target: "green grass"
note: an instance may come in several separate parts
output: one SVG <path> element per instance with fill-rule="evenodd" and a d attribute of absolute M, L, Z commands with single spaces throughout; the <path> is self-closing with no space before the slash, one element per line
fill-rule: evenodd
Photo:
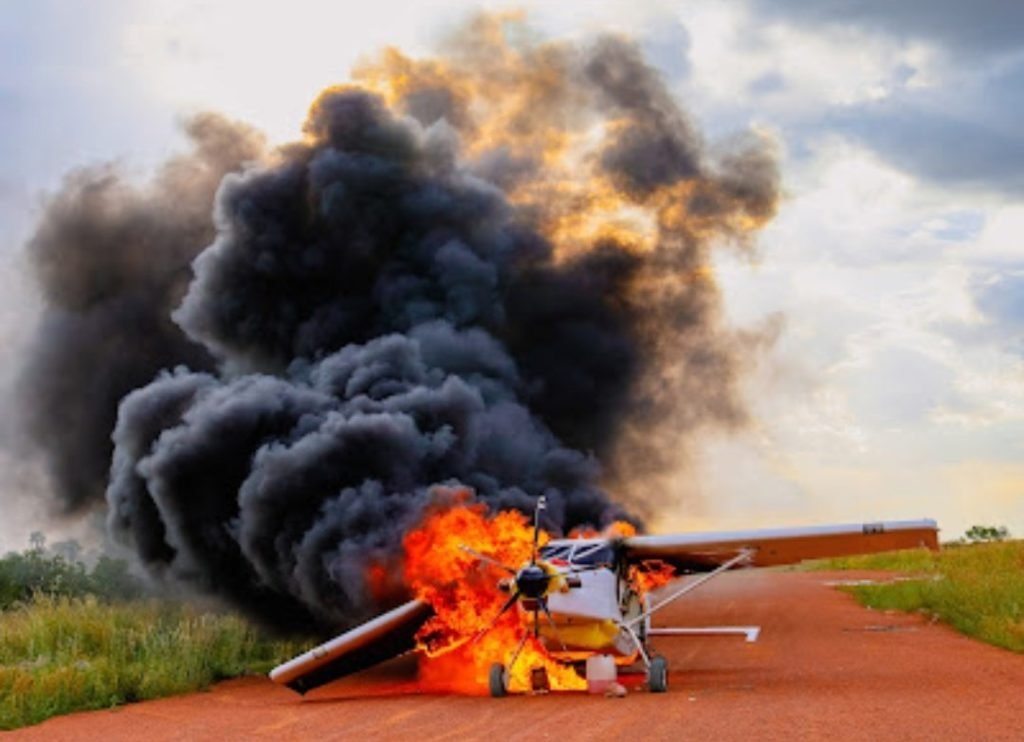
<path fill-rule="evenodd" d="M 1024 540 L 948 547 L 939 553 L 917 550 L 820 561 L 808 565 L 814 569 L 864 570 L 884 570 L 905 573 L 921 578 L 885 584 L 846 587 L 864 605 L 875 609 L 920 612 L 936 617 L 964 634 L 1012 651 L 1024 653 Z"/>
<path fill-rule="evenodd" d="M 203 689 L 218 680 L 252 672 L 263 672 L 305 648 L 295 642 L 270 641 L 238 616 L 204 613 L 192 608 L 154 600 L 106 603 L 93 597 L 75 598 L 38 595 L 35 599 L 0 613 L 0 729 L 9 729 L 39 722 L 55 715 Z"/>

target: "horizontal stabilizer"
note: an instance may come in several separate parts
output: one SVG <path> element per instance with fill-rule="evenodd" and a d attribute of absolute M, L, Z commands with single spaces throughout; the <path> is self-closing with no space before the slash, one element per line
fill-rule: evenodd
<path fill-rule="evenodd" d="M 425 602 L 412 600 L 272 669 L 270 679 L 302 694 L 334 680 L 367 668 L 414 649 L 416 632 L 433 614 L 433 609 Z"/>
<path fill-rule="evenodd" d="M 810 559 L 837 557 L 923 547 L 938 549 L 937 524 L 932 520 L 915 520 L 709 533 L 691 533 L 635 536 L 624 539 L 621 544 L 629 561 L 657 559 L 670 563 L 681 571 L 699 572 L 713 570 L 746 549 L 751 553 L 746 565 L 763 567 L 791 564 Z"/>

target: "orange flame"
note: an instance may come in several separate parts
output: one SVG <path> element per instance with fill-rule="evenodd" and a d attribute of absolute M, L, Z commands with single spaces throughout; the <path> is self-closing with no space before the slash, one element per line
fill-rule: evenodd
<path fill-rule="evenodd" d="M 637 528 L 630 523 L 625 521 L 615 521 L 601 531 L 591 527 L 582 527 L 574 529 L 570 532 L 568 537 L 574 539 L 605 538 L 613 539 L 620 538 L 625 538 L 637 534 Z"/>
<path fill-rule="evenodd" d="M 482 505 L 458 507 L 430 516 L 421 528 L 409 533 L 404 540 L 406 558 L 405 579 L 419 599 L 431 604 L 436 614 L 417 633 L 419 648 L 423 651 L 420 667 L 420 684 L 429 690 L 477 694 L 486 693 L 490 666 L 495 663 L 507 664 L 527 628 L 518 608 L 509 610 L 489 628 L 509 596 L 495 587 L 499 579 L 510 577 L 504 570 L 480 560 L 460 548 L 465 545 L 515 569 L 530 559 L 533 533 L 526 517 L 516 511 L 505 511 L 488 518 Z M 585 682 L 574 670 L 552 659 L 542 645 L 530 636 L 514 665 L 508 684 L 512 691 L 530 688 L 530 671 L 541 666 L 546 670 L 552 690 L 585 689 Z M 550 537 L 542 531 L 539 543 L 544 544 Z"/>
<path fill-rule="evenodd" d="M 629 578 L 637 592 L 642 595 L 665 585 L 676 577 L 674 567 L 661 560 L 647 560 L 631 566 L 629 570 Z"/>
<path fill-rule="evenodd" d="M 472 694 L 486 694 L 490 667 L 496 663 L 507 665 L 524 635 L 528 635 L 510 674 L 508 685 L 511 691 L 529 690 L 531 670 L 544 667 L 552 690 L 583 690 L 587 682 L 570 666 L 551 657 L 542 643 L 531 635 L 528 614 L 516 607 L 497 617 L 510 595 L 497 588 L 501 580 L 513 577 L 504 570 L 463 550 L 464 545 L 515 570 L 531 558 L 533 532 L 527 517 L 516 511 L 504 511 L 488 517 L 483 505 L 461 505 L 430 515 L 421 527 L 407 534 L 404 540 L 405 557 L 404 578 L 417 597 L 433 606 L 435 614 L 420 630 L 416 636 L 420 651 L 419 682 L 426 690 Z M 639 593 L 662 586 L 673 577 L 672 568 L 663 562 L 647 561 L 630 569 L 630 578 Z M 630 523 L 616 522 L 602 532 L 583 530 L 572 533 L 574 537 L 627 537 L 637 532 Z M 541 531 L 539 544 L 544 545 L 551 536 Z"/>

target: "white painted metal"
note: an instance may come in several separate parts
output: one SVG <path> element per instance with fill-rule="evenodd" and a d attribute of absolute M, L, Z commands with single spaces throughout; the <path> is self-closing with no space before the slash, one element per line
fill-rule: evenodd
<path fill-rule="evenodd" d="M 274 668 L 270 673 L 270 678 L 277 683 L 285 684 L 312 671 L 345 654 L 373 642 L 391 630 L 405 623 L 424 610 L 425 604 L 418 600 L 412 600 L 292 659 Z"/>
<path fill-rule="evenodd" d="M 748 643 L 756 642 L 761 630 L 761 626 L 720 626 L 716 627 L 663 627 L 653 628 L 648 631 L 648 636 L 683 636 L 692 635 L 696 636 L 713 635 L 744 635 Z"/>
<path fill-rule="evenodd" d="M 580 580 L 581 585 L 566 592 L 554 592 L 547 597 L 548 608 L 558 621 L 566 617 L 584 620 L 619 620 L 621 616 L 617 598 L 617 577 L 612 571 L 605 569 L 597 569 L 579 573 L 575 576 Z"/>
<path fill-rule="evenodd" d="M 714 532 L 635 536 L 627 538 L 623 542 L 627 548 L 636 548 L 640 550 L 647 548 L 706 547 L 739 542 L 763 542 L 775 539 L 786 539 L 802 537 L 850 535 L 870 533 L 880 533 L 937 528 L 937 522 L 928 518 L 919 520 L 908 520 L 815 526 Z"/>

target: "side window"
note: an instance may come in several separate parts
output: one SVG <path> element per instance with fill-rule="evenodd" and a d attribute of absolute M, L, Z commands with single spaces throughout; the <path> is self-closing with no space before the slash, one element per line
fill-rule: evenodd
<path fill-rule="evenodd" d="M 568 560 L 571 547 L 562 545 L 557 546 L 548 546 L 542 547 L 540 554 L 543 559 L 550 560 L 555 559 Z"/>
<path fill-rule="evenodd" d="M 592 566 L 599 565 L 611 565 L 613 562 L 613 555 L 611 547 L 604 543 L 594 544 L 592 543 L 575 547 L 570 561 L 576 564 Z"/>

